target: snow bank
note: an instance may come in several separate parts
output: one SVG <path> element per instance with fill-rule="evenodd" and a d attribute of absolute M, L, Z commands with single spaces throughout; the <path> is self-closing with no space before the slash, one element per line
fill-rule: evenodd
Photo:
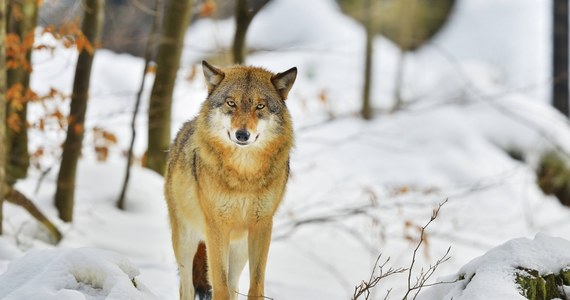
<path fill-rule="evenodd" d="M 0 278 L 0 299 L 36 299 L 40 294 L 43 300 L 90 299 L 157 299 L 142 283 L 135 278 L 139 273 L 138 269 L 127 259 L 115 253 L 93 248 L 80 248 L 78 249 L 63 249 L 32 251 L 21 258 L 15 260 L 9 265 L 8 269 Z"/>
<path fill-rule="evenodd" d="M 364 30 L 358 23 L 341 14 L 334 0 L 274 0 L 252 21 L 247 44 L 257 50 L 246 61 L 279 72 L 296 65 L 300 73 L 287 102 L 295 123 L 297 146 L 291 157 L 291 175 L 286 196 L 277 216 L 267 269 L 266 292 L 273 299 L 349 299 L 356 283 L 366 277 L 380 250 L 396 266 L 407 266 L 415 243 L 405 238 L 417 236 L 412 230 L 429 218 L 433 206 L 449 197 L 440 217 L 427 233 L 430 243 L 418 257 L 417 266 L 426 266 L 452 244 L 451 260 L 437 269 L 443 274 L 453 273 L 472 258 L 513 237 L 533 237 L 538 231 L 570 239 L 570 211 L 537 187 L 532 161 L 553 144 L 570 150 L 570 131 L 566 120 L 534 92 L 545 84 L 543 70 L 547 69 L 542 40 L 546 37 L 542 24 L 547 5 L 534 0 L 468 0 L 458 3 L 456 14 L 431 46 L 409 55 L 403 90 L 407 110 L 392 114 L 380 114 L 370 122 L 348 117 L 360 109 Z M 128 258 L 142 271 L 139 277 L 120 256 L 85 249 L 35 252 L 15 262 L 0 280 L 0 290 L 14 298 L 29 299 L 32 293 L 56 299 L 112 297 L 124 290 L 153 298 L 129 283 L 134 276 L 147 284 L 160 299 L 176 299 L 178 286 L 177 267 L 172 251 L 166 206 L 162 193 L 162 177 L 135 166 L 127 195 L 127 211 L 119 211 L 114 206 L 123 177 L 125 159 L 123 155 L 130 137 L 130 118 L 143 67 L 143 60 L 99 49 L 95 58 L 83 153 L 78 173 L 74 224 L 62 226 L 66 235 L 58 247 L 94 247 L 115 251 Z M 182 123 L 196 115 L 207 91 L 197 61 L 231 44 L 234 23 L 232 19 L 215 22 L 205 19 L 193 25 L 187 35 L 183 60 L 174 94 L 172 136 Z M 70 94 L 77 51 L 59 47 L 53 52 L 34 51 L 31 87 L 41 95 L 53 88 Z M 36 170 L 17 187 L 31 197 L 50 218 L 58 219 L 53 203 L 59 147 L 66 133 L 56 128 L 48 136 L 31 131 L 30 145 L 33 152 L 40 146 L 53 150 L 53 160 L 41 164 L 55 169 L 41 181 Z M 37 224 L 20 208 L 6 203 L 4 224 L 9 241 L 0 240 L 0 274 L 25 251 L 37 248 Z M 394 77 L 399 53 L 394 45 L 381 37 L 375 38 L 375 59 L 372 98 L 374 108 L 390 110 L 393 104 Z M 105 164 L 94 164 L 93 139 L 89 132 L 94 126 L 112 131 L 119 140 Z M 146 147 L 146 114 L 141 112 L 137 121 L 136 155 L 141 157 Z M 465 294 L 466 279 L 453 285 L 433 287 L 443 295 Z M 396 277 L 377 290 L 391 288 L 395 299 L 405 288 L 405 278 Z M 366 216 L 343 216 L 345 210 L 371 203 L 376 207 Z M 341 215 L 330 223 L 309 223 L 295 228 L 297 220 Z M 29 117 L 32 121 L 46 112 L 39 104 L 30 103 Z M 520 150 L 528 161 L 523 163 L 509 157 L 505 150 Z M 141 108 L 144 112 L 153 80 L 150 74 Z M 240 281 L 240 291 L 248 291 L 248 268 Z M 57 109 L 67 114 L 67 102 L 63 101 Z M 85 267 L 76 280 L 76 266 Z M 513 289 L 512 280 L 506 280 L 505 289 Z M 17 244 L 20 250 L 10 248 L 2 243 Z M 333 115 L 340 117 L 333 122 L 323 122 Z M 484 16 L 491 18 L 480 26 Z"/>
<path fill-rule="evenodd" d="M 442 299 L 466 300 L 483 299 L 494 299 L 513 300 L 526 299 L 521 295 L 520 288 L 515 282 L 517 269 L 520 268 L 536 270 L 542 275 L 557 273 L 570 266 L 570 241 L 559 238 L 550 237 L 542 234 L 537 234 L 533 240 L 522 238 L 512 240 L 492 249 L 482 256 L 474 259 L 459 270 L 456 274 L 440 278 L 438 282 L 453 282 L 436 285 L 430 288 L 420 295 L 418 299 L 422 300 Z"/>

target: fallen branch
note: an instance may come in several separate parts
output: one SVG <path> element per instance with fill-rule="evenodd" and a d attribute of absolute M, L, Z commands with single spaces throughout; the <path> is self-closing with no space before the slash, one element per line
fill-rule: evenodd
<path fill-rule="evenodd" d="M 48 231 L 56 245 L 62 238 L 62 234 L 57 228 L 37 207 L 34 203 L 23 194 L 12 187 L 4 183 L 4 189 L 6 192 L 5 199 L 9 202 L 16 205 L 23 207 L 31 215 L 38 221 L 45 226 Z"/>

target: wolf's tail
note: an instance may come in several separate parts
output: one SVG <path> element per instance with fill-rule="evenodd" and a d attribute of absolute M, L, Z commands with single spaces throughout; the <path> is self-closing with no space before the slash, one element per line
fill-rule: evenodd
<path fill-rule="evenodd" d="M 200 242 L 196 253 L 194 257 L 193 264 L 193 283 L 195 290 L 196 294 L 200 300 L 207 300 L 212 299 L 211 287 L 208 281 L 207 266 L 206 247 L 204 242 Z"/>

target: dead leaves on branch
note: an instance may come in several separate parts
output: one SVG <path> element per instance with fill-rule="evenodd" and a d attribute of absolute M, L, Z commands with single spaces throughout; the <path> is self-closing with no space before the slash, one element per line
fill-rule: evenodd
<path fill-rule="evenodd" d="M 97 160 L 102 162 L 107 160 L 109 156 L 109 151 L 111 147 L 117 145 L 118 141 L 117 136 L 110 132 L 99 127 L 95 127 L 93 130 L 93 142 L 94 148 L 97 158 Z"/>
<path fill-rule="evenodd" d="M 86 51 L 93 56 L 95 48 L 101 45 L 93 45 L 89 40 L 84 34 L 81 29 L 79 20 L 76 20 L 72 22 L 63 23 L 61 26 L 57 27 L 51 24 L 43 28 L 41 34 L 50 34 L 66 48 L 76 47 L 78 52 Z"/>
<path fill-rule="evenodd" d="M 217 9 L 217 5 L 215 1 L 213 0 L 207 0 L 200 4 L 198 11 L 199 11 L 199 16 L 203 18 L 210 17 L 214 15 L 216 13 Z"/>
<path fill-rule="evenodd" d="M 32 72 L 32 67 L 26 55 L 34 48 L 34 32 L 29 32 L 22 40 L 19 35 L 14 33 L 8 33 L 6 36 L 6 69 L 15 69 L 22 68 L 28 72 Z"/>
<path fill-rule="evenodd" d="M 44 43 L 35 43 L 36 31 L 31 31 L 22 38 L 17 33 L 8 33 L 6 36 L 6 67 L 8 70 L 21 68 L 28 72 L 32 72 L 32 66 L 28 54 L 33 50 L 48 50 L 53 53 L 55 46 Z M 79 20 L 74 21 L 64 23 L 59 26 L 51 24 L 44 27 L 39 33 L 41 35 L 49 34 L 65 48 L 71 48 L 75 47 L 79 53 L 85 51 L 93 56 L 95 48 L 101 45 L 93 45 L 81 30 Z M 16 8 L 16 12 L 14 18 L 17 18 L 18 13 Z"/>

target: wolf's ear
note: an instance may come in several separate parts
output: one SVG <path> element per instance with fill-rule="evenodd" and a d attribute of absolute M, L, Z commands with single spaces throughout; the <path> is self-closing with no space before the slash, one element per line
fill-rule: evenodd
<path fill-rule="evenodd" d="M 205 77 L 208 88 L 208 94 L 209 94 L 220 84 L 223 79 L 225 75 L 222 70 L 219 69 L 211 65 L 207 62 L 206 61 L 202 61 L 203 72 Z"/>
<path fill-rule="evenodd" d="M 284 72 L 273 75 L 271 79 L 272 82 L 282 99 L 282 100 L 286 100 L 289 92 L 292 86 L 295 81 L 297 74 L 297 69 L 298 68 L 294 67 Z"/>

